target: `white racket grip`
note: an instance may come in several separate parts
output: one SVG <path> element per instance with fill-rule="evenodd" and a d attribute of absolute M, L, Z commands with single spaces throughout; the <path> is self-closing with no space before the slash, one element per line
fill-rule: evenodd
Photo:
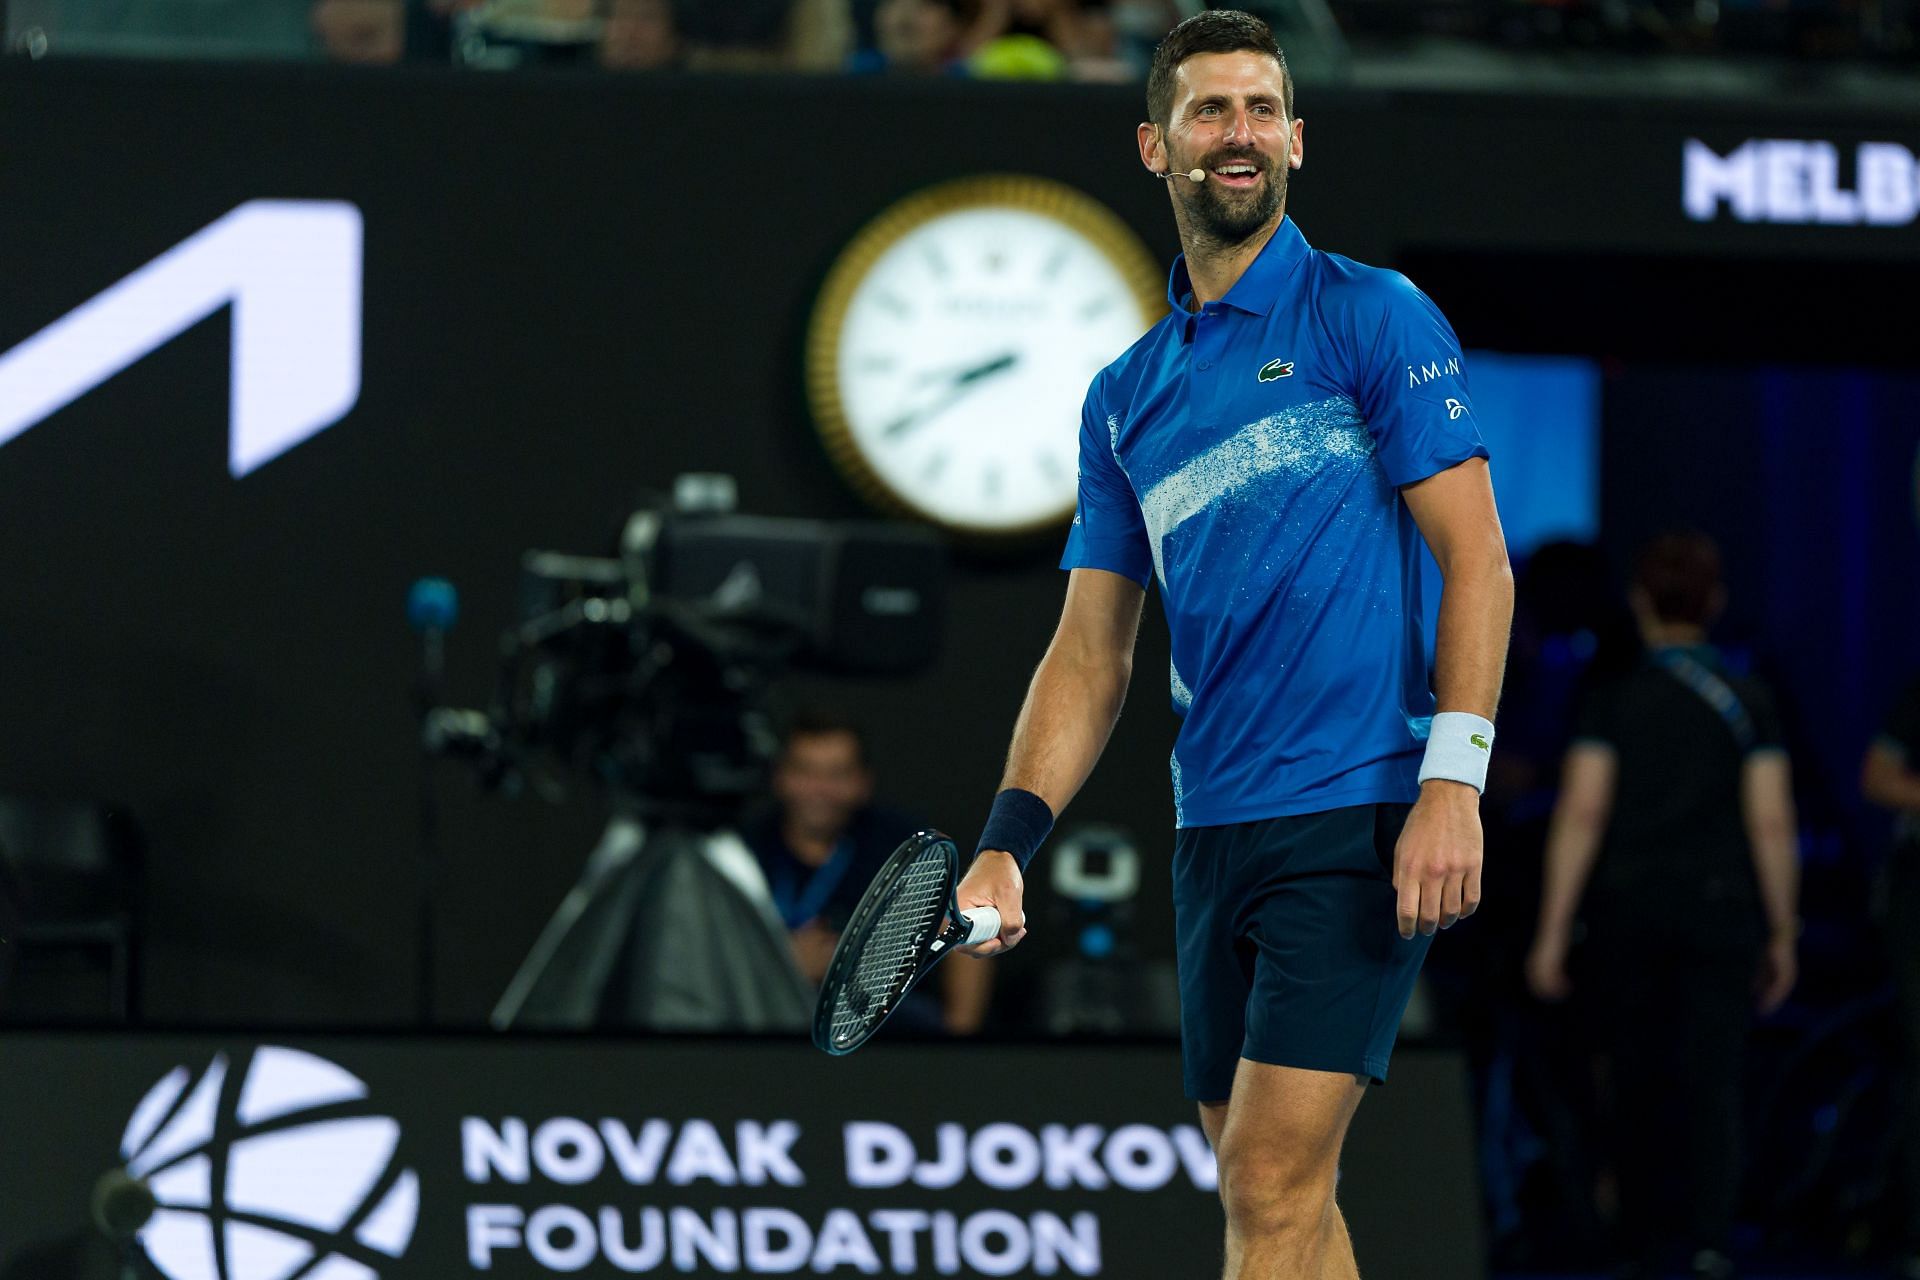
<path fill-rule="evenodd" d="M 961 915 L 970 928 L 963 945 L 970 946 L 985 942 L 998 936 L 1002 927 L 1001 917 L 996 908 L 985 905 L 970 908 Z"/>

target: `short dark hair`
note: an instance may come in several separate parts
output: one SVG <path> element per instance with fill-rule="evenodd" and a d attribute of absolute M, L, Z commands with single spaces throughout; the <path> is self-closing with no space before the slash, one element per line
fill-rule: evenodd
<path fill-rule="evenodd" d="M 1702 626 L 1710 623 L 1719 601 L 1722 576 L 1721 554 L 1714 540 L 1697 530 L 1675 530 L 1657 536 L 1642 549 L 1636 563 L 1635 584 L 1645 594 L 1656 617 L 1666 623 Z"/>
<path fill-rule="evenodd" d="M 866 737 L 859 723 L 844 713 L 827 707 L 809 706 L 795 710 L 786 720 L 783 747 L 789 746 L 796 738 L 844 734 L 850 736 L 855 744 L 857 759 L 864 769 L 868 762 Z"/>
<path fill-rule="evenodd" d="M 1283 109 L 1289 122 L 1294 118 L 1294 85 L 1285 57 L 1268 23 L 1253 15 L 1239 10 L 1205 10 L 1178 23 L 1156 47 L 1147 82 L 1147 100 L 1149 120 L 1164 129 L 1169 125 L 1173 101 L 1175 72 L 1184 61 L 1196 55 L 1248 51 L 1271 57 L 1280 67 L 1283 85 Z"/>

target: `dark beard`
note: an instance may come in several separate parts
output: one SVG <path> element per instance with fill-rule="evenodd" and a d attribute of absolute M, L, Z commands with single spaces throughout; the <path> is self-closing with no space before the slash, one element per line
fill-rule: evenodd
<path fill-rule="evenodd" d="M 1232 193 L 1204 181 L 1193 194 L 1189 206 L 1196 222 L 1196 230 L 1217 244 L 1230 245 L 1241 243 L 1268 225 L 1285 201 L 1287 174 L 1284 166 L 1273 167 L 1258 159 L 1251 162 L 1262 165 L 1262 183 L 1245 193 Z M 1209 159 L 1203 166 L 1211 174 L 1212 167 L 1245 158 L 1229 155 Z"/>

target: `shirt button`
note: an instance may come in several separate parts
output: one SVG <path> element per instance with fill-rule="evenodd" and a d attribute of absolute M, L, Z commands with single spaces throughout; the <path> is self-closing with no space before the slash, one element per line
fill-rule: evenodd
<path fill-rule="evenodd" d="M 1210 369 L 1212 365 L 1210 361 L 1203 360 L 1198 363 L 1198 368 L 1203 371 Z"/>

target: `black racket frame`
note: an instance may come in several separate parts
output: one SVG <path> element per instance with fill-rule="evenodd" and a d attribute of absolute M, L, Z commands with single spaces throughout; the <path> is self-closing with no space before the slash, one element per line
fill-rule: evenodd
<path fill-rule="evenodd" d="M 959 858 L 956 843 L 943 832 L 929 829 L 910 836 L 890 856 L 862 896 L 839 939 L 824 976 L 813 1020 L 812 1037 L 817 1048 L 833 1056 L 844 1056 L 859 1048 L 878 1031 L 916 984 L 940 960 L 966 941 L 970 927 L 958 908 Z M 871 1017 L 863 1033 L 849 1044 L 835 1045 L 832 1036 L 833 1013 L 842 989 L 858 965 L 861 950 L 879 918 L 890 905 L 908 868 L 919 862 L 928 849 L 942 846 L 945 854 L 947 911 L 940 929 L 921 943 L 919 959 L 883 997 L 878 1015 Z"/>

